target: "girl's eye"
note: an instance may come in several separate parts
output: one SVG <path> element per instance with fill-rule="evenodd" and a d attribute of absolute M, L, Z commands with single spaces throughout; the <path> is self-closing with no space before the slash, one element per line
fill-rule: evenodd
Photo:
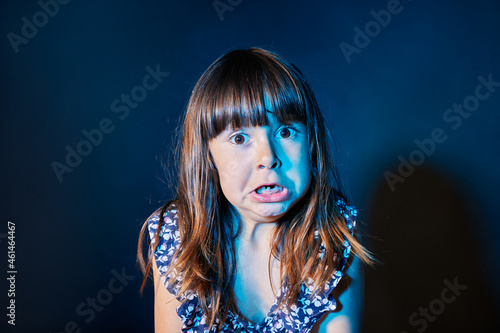
<path fill-rule="evenodd" d="M 278 130 L 278 132 L 276 136 L 279 138 L 287 139 L 292 137 L 298 132 L 293 128 L 288 126 L 284 126 Z"/>
<path fill-rule="evenodd" d="M 241 145 L 247 142 L 248 140 L 249 139 L 247 135 L 243 133 L 240 133 L 236 134 L 231 137 L 230 138 L 230 142 L 237 145 Z"/>

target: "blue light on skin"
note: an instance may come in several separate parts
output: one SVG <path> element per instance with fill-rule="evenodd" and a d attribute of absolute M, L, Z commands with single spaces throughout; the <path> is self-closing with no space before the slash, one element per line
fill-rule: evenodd
<path fill-rule="evenodd" d="M 209 148 L 218 172 L 222 192 L 235 209 L 235 224 L 241 223 L 241 232 L 235 243 L 237 258 L 237 273 L 234 290 L 240 311 L 253 322 L 260 322 L 266 315 L 276 300 L 271 284 L 276 292 L 280 289 L 279 263 L 275 260 L 271 263 L 271 279 L 269 273 L 270 248 L 271 236 L 277 221 L 296 203 L 305 195 L 310 185 L 311 173 L 307 132 L 305 125 L 299 122 L 288 124 L 282 124 L 269 111 L 268 116 L 268 125 L 237 128 L 228 128 L 209 142 Z M 276 184 L 286 189 L 287 195 L 276 202 L 263 202 L 256 199 L 255 190 L 264 184 Z M 271 109 L 268 100 L 265 107 Z"/>
<path fill-rule="evenodd" d="M 209 142 L 209 148 L 218 172 L 221 189 L 226 198 L 234 207 L 243 221 L 255 224 L 276 222 L 306 193 L 310 183 L 311 173 L 306 126 L 298 121 L 291 124 L 282 124 L 269 112 L 269 124 L 265 126 L 234 128 L 228 128 Z M 289 194 L 285 200 L 277 202 L 262 202 L 255 199 L 255 190 L 260 186 L 266 184 L 278 184 L 286 188 Z"/>

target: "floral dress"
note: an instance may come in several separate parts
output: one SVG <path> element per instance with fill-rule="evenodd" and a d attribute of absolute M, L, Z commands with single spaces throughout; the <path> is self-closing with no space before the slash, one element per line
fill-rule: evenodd
<path fill-rule="evenodd" d="M 314 286 L 311 280 L 303 283 L 297 302 L 288 308 L 278 307 L 277 298 L 265 318 L 260 323 L 254 323 L 235 313 L 229 312 L 226 322 L 222 326 L 222 332 L 258 332 L 273 333 L 310 332 L 314 325 L 325 313 L 336 309 L 336 302 L 331 293 L 342 277 L 345 266 L 350 253 L 351 247 L 348 241 L 344 239 L 344 252 L 338 269 L 333 275 L 325 288 L 311 297 Z M 179 283 L 167 284 L 169 277 L 165 275 L 180 244 L 180 235 L 178 227 L 178 213 L 176 209 L 166 211 L 160 239 L 154 254 L 158 270 L 162 280 L 169 292 L 177 297 L 181 304 L 177 309 L 177 314 L 183 323 L 182 332 L 196 332 L 209 333 L 216 332 L 215 327 L 209 327 L 205 316 L 199 306 L 197 294 L 193 293 L 189 295 L 178 295 Z M 346 220 L 348 229 L 353 233 L 355 226 L 356 211 L 354 207 L 348 206 L 341 199 L 337 203 Z M 149 231 L 151 239 L 154 239 L 159 223 L 159 215 L 157 214 L 149 219 Z"/>

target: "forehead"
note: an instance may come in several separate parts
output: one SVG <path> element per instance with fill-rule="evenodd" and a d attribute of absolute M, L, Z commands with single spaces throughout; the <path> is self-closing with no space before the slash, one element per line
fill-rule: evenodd
<path fill-rule="evenodd" d="M 222 60 L 210 70 L 199 85 L 199 89 L 195 95 L 195 112 L 199 114 L 198 125 L 203 139 L 212 139 L 228 127 L 237 128 L 255 126 L 264 126 L 269 124 L 269 111 L 281 123 L 301 122 L 307 125 L 308 117 L 307 113 L 309 98 L 301 75 L 284 62 L 269 58 L 264 59 L 259 56 L 234 55 L 226 59 Z"/>
<path fill-rule="evenodd" d="M 213 138 L 222 132 L 229 128 L 255 127 L 260 126 L 266 126 L 273 123 L 289 124 L 295 122 L 300 122 L 306 125 L 306 113 L 303 107 L 291 98 L 284 98 L 280 96 L 273 95 L 267 92 L 263 92 L 259 94 L 255 93 L 228 96 L 230 98 L 220 98 L 219 103 L 215 103 L 214 108 L 206 113 L 204 129 L 207 129 L 203 136 L 207 139 Z"/>
<path fill-rule="evenodd" d="M 246 124 L 239 126 L 234 126 L 233 124 L 229 123 L 226 127 L 219 135 L 224 134 L 222 133 L 237 130 L 243 128 L 248 128 L 271 127 L 275 127 L 283 125 L 290 125 L 294 123 L 303 124 L 301 125 L 306 126 L 299 120 L 285 121 L 281 121 L 275 117 L 275 116 L 272 111 L 268 111 L 266 112 L 267 118 L 266 116 L 267 121 L 265 123 L 261 124 Z"/>

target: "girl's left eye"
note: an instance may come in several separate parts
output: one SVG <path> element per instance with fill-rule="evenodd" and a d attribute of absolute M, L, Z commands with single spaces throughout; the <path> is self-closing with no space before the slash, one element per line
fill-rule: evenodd
<path fill-rule="evenodd" d="M 284 126 L 279 129 L 276 135 L 278 138 L 282 138 L 287 139 L 293 137 L 298 132 L 292 127 L 288 126 Z"/>

